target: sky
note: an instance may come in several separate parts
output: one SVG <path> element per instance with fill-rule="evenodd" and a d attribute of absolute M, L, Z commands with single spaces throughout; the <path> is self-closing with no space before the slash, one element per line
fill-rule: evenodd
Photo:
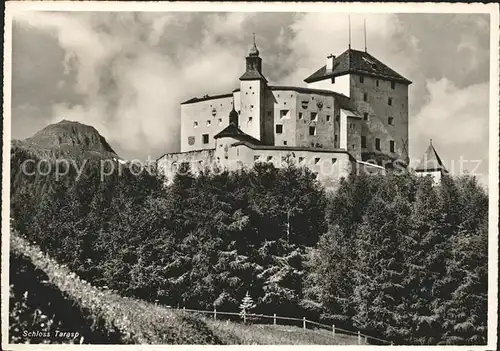
<path fill-rule="evenodd" d="M 12 33 L 12 138 L 22 139 L 30 136 L 47 125 L 64 119 L 77 121 L 94 126 L 107 140 L 116 152 L 125 159 L 155 159 L 167 152 L 180 151 L 180 103 L 192 97 L 228 93 L 239 86 L 238 78 L 244 71 L 246 54 L 251 45 L 253 32 L 263 61 L 263 71 L 270 84 L 305 86 L 304 79 L 323 65 L 327 54 L 340 55 L 348 47 L 348 15 L 332 13 L 281 13 L 111 12 L 18 12 L 14 17 Z M 455 173 L 460 172 L 459 160 L 463 158 L 465 171 L 476 173 L 482 182 L 486 182 L 488 173 L 488 152 L 490 28 L 489 15 L 473 14 L 351 14 L 352 49 L 364 50 L 363 20 L 366 19 L 368 52 L 413 82 L 409 89 L 410 121 L 410 159 L 420 159 L 432 138 L 434 146 L 448 169 Z"/>

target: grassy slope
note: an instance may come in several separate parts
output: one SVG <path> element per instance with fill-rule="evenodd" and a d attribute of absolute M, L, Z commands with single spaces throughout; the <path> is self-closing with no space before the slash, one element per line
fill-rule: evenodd
<path fill-rule="evenodd" d="M 12 233 L 11 238 L 11 285 L 9 338 L 11 342 L 49 343 L 142 343 L 165 344 L 328 344 L 357 344 L 357 337 L 336 334 L 334 339 L 330 332 L 325 330 L 303 330 L 299 327 L 264 325 L 245 325 L 233 322 L 215 321 L 133 299 L 122 297 L 113 292 L 99 290 L 79 278 L 64 266 L 60 265 L 27 241 Z M 76 331 L 85 338 L 52 340 L 45 338 L 26 338 L 22 336 L 21 330 L 37 330 L 54 332 L 55 330 Z"/>
<path fill-rule="evenodd" d="M 213 332 L 220 337 L 224 344 L 239 344 L 278 345 L 306 345 L 310 344 L 321 345 L 350 345 L 357 344 L 357 337 L 336 334 L 334 338 L 331 332 L 323 329 L 317 329 L 313 330 L 309 329 L 303 330 L 302 328 L 294 326 L 274 325 L 250 324 L 246 325 L 238 323 L 221 321 L 206 320 L 206 323 Z"/>

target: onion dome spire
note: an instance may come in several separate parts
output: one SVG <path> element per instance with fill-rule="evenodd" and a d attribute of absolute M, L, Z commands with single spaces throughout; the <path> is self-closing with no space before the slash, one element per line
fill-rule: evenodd
<path fill-rule="evenodd" d="M 253 45 L 250 49 L 248 55 L 249 56 L 259 56 L 259 51 L 256 45 L 255 37 L 255 33 L 253 33 Z"/>

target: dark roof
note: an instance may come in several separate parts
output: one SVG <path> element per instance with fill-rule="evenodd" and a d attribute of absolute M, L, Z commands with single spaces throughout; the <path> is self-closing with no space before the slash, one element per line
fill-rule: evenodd
<path fill-rule="evenodd" d="M 232 93 L 228 93 L 226 94 L 222 94 L 218 95 L 210 96 L 207 95 L 200 98 L 196 97 L 194 97 L 188 100 L 181 103 L 181 105 L 184 104 L 196 103 L 197 102 L 215 99 L 226 98 L 231 97 L 234 95 Z"/>
<path fill-rule="evenodd" d="M 390 80 L 398 81 L 409 85 L 411 82 L 368 53 L 363 51 L 348 49 L 339 56 L 334 59 L 333 67 L 332 71 L 327 72 L 326 65 L 322 67 L 305 79 L 305 82 L 310 83 L 351 73 L 353 73 L 377 77 Z"/>
<path fill-rule="evenodd" d="M 313 89 L 304 87 L 288 86 L 270 86 L 268 87 L 272 90 L 294 91 L 301 93 L 306 93 L 325 95 L 335 96 L 339 97 L 348 98 L 346 95 L 332 91 L 328 90 L 318 89 Z"/>
<path fill-rule="evenodd" d="M 232 145 L 235 146 L 244 145 L 252 149 L 261 150 L 273 150 L 292 151 L 290 152 L 297 151 L 319 152 L 336 153 L 345 153 L 352 157 L 349 151 L 342 149 L 329 149 L 313 147 L 288 146 L 267 145 L 259 144 L 258 145 L 250 143 L 243 141 L 237 142 Z"/>
<path fill-rule="evenodd" d="M 266 82 L 267 82 L 267 80 L 261 73 L 256 70 L 249 70 L 251 71 L 247 71 L 238 79 L 243 80 L 262 80 Z"/>
<path fill-rule="evenodd" d="M 234 123 L 230 123 L 228 126 L 214 136 L 214 140 L 215 139 L 226 137 L 230 137 L 240 141 L 242 141 L 257 145 L 261 143 L 259 140 L 245 133 L 238 128 Z"/>
<path fill-rule="evenodd" d="M 433 171 L 438 171 L 447 172 L 447 171 L 442 162 L 442 161 L 433 146 L 431 141 L 419 164 L 414 170 L 418 172 Z"/>

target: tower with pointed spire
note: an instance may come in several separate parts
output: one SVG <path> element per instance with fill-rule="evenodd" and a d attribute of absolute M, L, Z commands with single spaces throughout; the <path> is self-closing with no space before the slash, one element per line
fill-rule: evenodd
<path fill-rule="evenodd" d="M 259 55 L 260 54 L 253 34 L 253 44 L 250 49 L 246 58 L 246 70 L 240 78 L 240 97 L 239 126 L 241 130 L 256 139 L 263 140 L 263 128 L 264 110 L 266 93 L 267 81 L 262 72 L 262 60 Z"/>
<path fill-rule="evenodd" d="M 416 174 L 420 176 L 431 176 L 436 184 L 439 184 L 443 176 L 446 176 L 448 173 L 440 157 L 434 147 L 432 143 L 432 139 L 430 139 L 429 145 L 426 151 L 415 169 Z"/>

